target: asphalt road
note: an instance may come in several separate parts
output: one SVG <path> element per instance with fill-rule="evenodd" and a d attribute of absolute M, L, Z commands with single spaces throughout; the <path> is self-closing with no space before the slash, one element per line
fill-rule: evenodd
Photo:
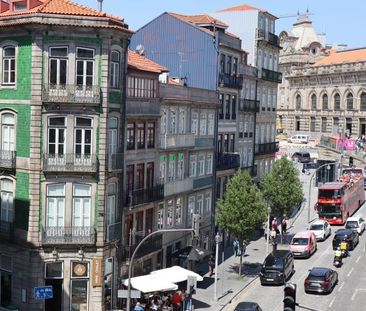
<path fill-rule="evenodd" d="M 366 310 L 366 271 L 365 267 L 366 253 L 364 248 L 366 241 L 366 233 L 364 232 L 360 237 L 360 244 L 351 252 L 351 256 L 343 260 L 343 266 L 339 268 L 333 267 L 333 258 L 332 241 L 335 231 L 341 226 L 332 226 L 332 235 L 325 241 L 318 243 L 318 250 L 310 259 L 295 259 L 295 269 L 296 271 L 289 281 L 293 282 L 297 284 L 297 302 L 314 310 L 324 311 L 328 310 L 337 311 L 353 311 Z M 236 298 L 224 311 L 233 311 L 236 304 L 241 301 L 257 301 L 264 311 L 279 311 L 283 310 L 283 286 L 261 286 L 259 279 L 257 279 L 239 295 Z M 307 294 L 304 291 L 304 280 L 312 267 L 329 267 L 339 272 L 339 283 L 335 287 L 332 293 L 327 295 Z M 307 229 L 307 203 L 300 215 L 289 232 L 290 236 L 301 230 Z M 302 175 L 301 177 L 304 187 L 305 200 L 309 199 L 307 194 L 309 185 L 308 176 Z M 355 213 L 366 217 L 366 203 Z M 288 245 L 279 245 L 278 249 L 286 249 Z M 311 197 L 316 189 L 312 189 Z M 306 310 L 299 307 L 296 310 Z"/>

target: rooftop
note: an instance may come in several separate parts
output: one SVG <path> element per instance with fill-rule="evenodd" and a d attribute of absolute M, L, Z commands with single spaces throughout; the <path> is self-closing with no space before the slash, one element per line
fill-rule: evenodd
<path fill-rule="evenodd" d="M 276 18 L 278 18 L 271 14 L 267 11 L 247 4 L 242 4 L 237 6 L 236 6 L 219 10 L 216 12 L 227 12 L 244 11 L 255 11 L 253 10 L 259 11 L 259 12 L 268 14 Z"/>
<path fill-rule="evenodd" d="M 150 72 L 157 73 L 167 72 L 169 70 L 168 69 L 153 61 L 134 51 L 129 50 L 128 53 L 128 68 L 133 69 Z"/>
<path fill-rule="evenodd" d="M 330 65 L 341 64 L 350 63 L 361 62 L 365 62 L 366 60 L 366 48 L 361 48 L 357 49 L 354 49 L 341 51 L 330 53 L 330 55 L 316 62 L 313 66 L 317 67 L 320 66 Z"/>

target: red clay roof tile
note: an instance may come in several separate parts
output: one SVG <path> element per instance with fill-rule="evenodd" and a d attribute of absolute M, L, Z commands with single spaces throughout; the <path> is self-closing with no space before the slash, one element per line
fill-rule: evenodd
<path fill-rule="evenodd" d="M 151 72 L 158 73 L 166 72 L 169 70 L 168 69 L 153 61 L 141 55 L 134 51 L 129 50 L 128 53 L 128 67 L 133 69 Z"/>
<path fill-rule="evenodd" d="M 348 63 L 361 62 L 365 62 L 366 60 L 366 48 L 362 48 L 358 49 L 341 51 L 331 53 L 326 57 L 316 62 L 313 66 L 317 67 L 320 66 L 338 64 Z"/>

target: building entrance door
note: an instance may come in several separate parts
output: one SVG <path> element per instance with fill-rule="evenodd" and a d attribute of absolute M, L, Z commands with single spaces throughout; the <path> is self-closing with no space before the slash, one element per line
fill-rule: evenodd
<path fill-rule="evenodd" d="M 62 303 L 63 289 L 62 291 L 63 283 L 63 279 L 46 279 L 45 281 L 45 285 L 48 286 L 52 286 L 53 288 L 53 298 L 51 299 L 46 299 L 45 302 L 45 311 L 62 311 Z"/>

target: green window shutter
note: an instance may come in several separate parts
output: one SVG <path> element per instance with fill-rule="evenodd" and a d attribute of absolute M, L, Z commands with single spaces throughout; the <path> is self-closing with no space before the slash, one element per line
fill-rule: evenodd
<path fill-rule="evenodd" d="M 183 159 L 183 153 L 178 153 L 178 161 L 182 161 Z"/>
<path fill-rule="evenodd" d="M 166 159 L 166 158 L 165 154 L 161 155 L 160 156 L 160 161 L 165 161 Z"/>
<path fill-rule="evenodd" d="M 174 161 L 175 159 L 175 155 L 173 154 L 169 154 L 169 161 Z"/>

